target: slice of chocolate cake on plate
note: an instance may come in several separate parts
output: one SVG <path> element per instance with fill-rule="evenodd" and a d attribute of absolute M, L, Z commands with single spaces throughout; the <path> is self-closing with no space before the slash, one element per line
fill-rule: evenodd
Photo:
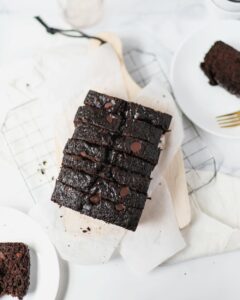
<path fill-rule="evenodd" d="M 240 96 L 240 52 L 229 45 L 221 41 L 217 41 L 210 49 L 205 56 L 204 60 L 200 66 L 203 71 L 209 80 L 209 84 L 214 86 L 219 85 L 221 86 L 231 93 L 235 95 Z"/>
<path fill-rule="evenodd" d="M 30 256 L 28 247 L 22 243 L 0 243 L 0 297 L 6 295 L 10 295 L 19 299 L 23 299 L 27 293 L 30 282 Z"/>

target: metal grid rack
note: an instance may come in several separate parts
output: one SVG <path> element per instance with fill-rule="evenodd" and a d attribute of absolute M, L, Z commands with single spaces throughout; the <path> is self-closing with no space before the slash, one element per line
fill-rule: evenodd
<path fill-rule="evenodd" d="M 4 136 L 12 155 L 30 193 L 34 201 L 36 202 L 43 197 L 50 197 L 58 170 L 55 158 L 55 145 L 53 131 L 49 130 L 50 126 L 44 116 L 40 101 L 35 98 L 26 103 L 11 110 L 7 115 L 1 130 Z M 210 182 L 216 176 L 216 166 L 214 158 L 202 141 L 196 129 L 188 119 L 184 118 L 184 125 L 185 137 L 182 146 L 186 171 L 189 193 L 196 191 Z M 150 81 L 153 76 L 158 76 L 163 83 L 170 89 L 170 85 L 167 78 L 162 70 L 161 65 L 156 55 L 136 49 L 132 49 L 124 54 L 125 61 L 129 72 L 138 84 L 143 87 Z M 199 171 L 208 169 L 208 178 L 203 180 Z M 194 184 L 188 180 L 189 176 L 193 176 L 197 177 Z"/>
<path fill-rule="evenodd" d="M 162 68 L 157 56 L 153 53 L 144 51 L 137 49 L 132 49 L 124 53 L 124 58 L 127 68 L 133 79 L 137 82 L 139 86 L 144 87 L 150 82 L 153 77 L 157 76 L 163 86 L 165 86 L 171 92 L 171 87 L 169 82 Z"/>
<path fill-rule="evenodd" d="M 189 194 L 193 193 L 207 185 L 215 178 L 217 173 L 216 162 L 214 158 L 207 147 L 204 143 L 195 127 L 188 119 L 184 117 L 183 119 L 184 131 L 185 136 L 182 145 L 182 150 L 184 159 L 185 169 L 186 176 Z M 200 171 L 207 171 L 204 177 L 201 175 Z"/>
<path fill-rule="evenodd" d="M 57 167 L 55 159 L 55 145 L 53 135 L 42 112 L 42 108 L 39 100 L 33 99 L 9 111 L 7 115 L 4 123 L 1 129 L 11 153 L 30 193 L 35 202 L 42 197 L 49 196 L 52 191 L 57 173 Z"/>

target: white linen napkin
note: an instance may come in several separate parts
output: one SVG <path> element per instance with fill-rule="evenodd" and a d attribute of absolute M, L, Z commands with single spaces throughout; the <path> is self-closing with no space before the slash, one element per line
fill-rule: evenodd
<path fill-rule="evenodd" d="M 208 185 L 196 192 L 191 196 L 192 210 L 192 221 L 190 226 L 182 231 L 185 240 L 187 244 L 186 248 L 178 254 L 168 261 L 168 263 L 173 263 L 182 261 L 226 252 L 238 249 L 240 249 L 240 203 L 239 199 L 240 187 L 240 178 L 235 177 L 219 173 L 215 180 Z M 209 176 L 208 171 L 199 171 L 199 175 L 203 180 Z M 193 175 L 191 180 L 197 180 L 197 177 Z"/>

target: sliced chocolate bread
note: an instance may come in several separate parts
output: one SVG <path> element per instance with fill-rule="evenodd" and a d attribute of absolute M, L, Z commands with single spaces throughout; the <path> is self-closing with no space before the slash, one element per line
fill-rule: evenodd
<path fill-rule="evenodd" d="M 150 175 L 159 158 L 161 150 L 159 146 L 162 135 L 169 130 L 171 119 L 169 115 L 135 103 L 130 103 L 124 100 L 93 91 L 89 91 L 84 102 L 85 106 L 79 107 L 74 120 L 75 130 L 73 136 L 68 141 L 65 147 L 61 170 L 51 200 L 61 206 L 67 207 L 87 216 L 120 226 L 130 230 L 136 230 L 139 221 L 146 202 L 148 198 L 147 193 L 151 179 Z"/>

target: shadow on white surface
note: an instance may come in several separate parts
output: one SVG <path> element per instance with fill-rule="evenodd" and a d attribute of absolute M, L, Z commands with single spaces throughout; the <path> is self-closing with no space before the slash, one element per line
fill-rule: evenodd
<path fill-rule="evenodd" d="M 67 299 L 66 296 L 69 279 L 69 268 L 68 263 L 60 258 L 60 256 L 58 256 L 60 269 L 60 278 L 58 294 L 57 295 L 56 300 L 60 300 Z"/>
<path fill-rule="evenodd" d="M 30 248 L 30 259 L 31 263 L 30 276 L 30 284 L 29 288 L 28 293 L 35 293 L 37 285 L 38 279 L 38 258 L 36 252 L 35 253 L 34 249 Z"/>

